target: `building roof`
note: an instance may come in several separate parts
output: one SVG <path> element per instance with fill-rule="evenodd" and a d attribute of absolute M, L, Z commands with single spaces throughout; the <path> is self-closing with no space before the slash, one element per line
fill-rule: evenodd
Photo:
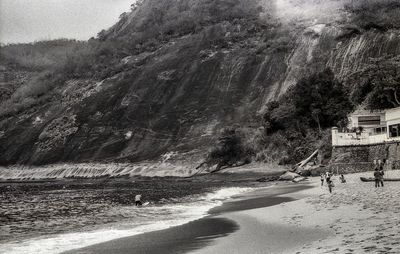
<path fill-rule="evenodd" d="M 400 113 L 400 107 L 395 107 L 397 108 L 386 109 L 385 112 L 394 112 L 399 111 Z"/>
<path fill-rule="evenodd" d="M 350 116 L 357 116 L 362 115 L 360 116 L 369 115 L 378 115 L 385 114 L 385 111 L 377 110 L 372 110 L 360 109 L 356 109 L 355 111 L 350 114 Z"/>

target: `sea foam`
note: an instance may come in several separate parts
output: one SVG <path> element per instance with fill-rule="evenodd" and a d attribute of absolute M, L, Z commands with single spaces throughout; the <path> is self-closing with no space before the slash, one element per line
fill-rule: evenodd
<path fill-rule="evenodd" d="M 210 209 L 220 205 L 226 200 L 233 196 L 253 190 L 249 188 L 230 187 L 232 188 L 224 188 L 214 192 L 203 195 L 190 197 L 173 204 L 156 205 L 147 207 L 137 208 L 131 206 L 123 208 L 128 212 L 134 209 L 134 212 L 142 214 L 141 218 L 130 224 L 125 222 L 120 224 L 116 224 L 88 232 L 77 232 L 55 235 L 45 236 L 22 241 L 5 243 L 0 245 L 0 253 L 15 254 L 29 253 L 33 254 L 38 253 L 59 253 L 70 250 L 77 249 L 111 240 L 169 228 L 174 226 L 178 226 L 203 217 L 207 216 Z"/>

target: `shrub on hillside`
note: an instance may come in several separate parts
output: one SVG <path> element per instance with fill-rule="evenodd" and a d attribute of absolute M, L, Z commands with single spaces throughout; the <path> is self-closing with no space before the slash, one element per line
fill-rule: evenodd
<path fill-rule="evenodd" d="M 51 69 L 55 66 L 59 66 L 63 64 L 68 56 L 72 54 L 80 54 L 82 50 L 87 47 L 87 43 L 74 40 L 60 39 L 59 40 L 45 41 L 41 41 L 32 43 L 16 44 L 12 44 L 0 47 L 0 58 L 3 63 L 16 65 L 21 68 L 37 71 L 47 70 Z"/>
<path fill-rule="evenodd" d="M 21 101 L 26 98 L 29 97 L 34 98 L 43 95 L 52 89 L 52 84 L 50 74 L 46 73 L 43 74 L 35 77 L 30 80 L 24 85 L 20 87 L 13 93 L 12 98 L 15 101 Z"/>
<path fill-rule="evenodd" d="M 244 139 L 244 134 L 239 128 L 235 127 L 227 127 L 222 130 L 217 142 L 216 146 L 211 149 L 208 155 L 207 164 L 212 165 L 217 165 L 215 171 L 217 171 L 223 167 L 227 167 L 232 166 L 236 164 L 245 164 L 250 162 L 251 158 L 254 154 L 254 150 Z"/>
<path fill-rule="evenodd" d="M 389 29 L 396 28 L 400 28 L 400 2 L 396 0 L 354 0 L 349 3 L 345 5 L 345 10 L 351 13 L 352 23 L 358 25 L 358 26 L 367 30 L 375 29 L 381 31 L 386 31 Z"/>
<path fill-rule="evenodd" d="M 175 0 L 167 1 L 157 0 L 153 1 L 145 0 L 138 6 L 134 6 L 132 13 L 125 16 L 114 26 L 108 31 L 104 31 L 98 34 L 99 39 L 103 41 L 121 38 L 126 42 L 126 47 L 132 51 L 137 50 L 149 40 L 156 40 L 158 44 L 163 43 L 175 37 L 198 32 L 207 27 L 227 22 L 240 24 L 243 20 L 257 20 L 262 9 L 259 5 L 257 1 L 247 0 L 223 0 L 219 1 L 209 0 Z"/>
<path fill-rule="evenodd" d="M 270 102 L 267 106 L 267 110 L 264 116 L 264 122 L 267 132 L 274 132 L 278 130 L 283 130 L 292 128 L 296 129 L 300 132 L 305 129 L 310 128 L 317 128 L 321 131 L 322 129 L 340 124 L 347 118 L 347 114 L 352 110 L 353 106 L 348 97 L 342 83 L 336 80 L 332 71 L 328 69 L 322 72 L 300 80 L 297 84 L 290 88 L 278 101 Z"/>
<path fill-rule="evenodd" d="M 327 135 L 325 130 L 333 126 L 337 126 L 341 127 L 346 125 L 347 118 L 347 114 L 351 112 L 353 107 L 342 84 L 336 80 L 331 70 L 328 69 L 324 71 L 302 79 L 298 82 L 276 101 L 268 103 L 264 118 L 265 135 L 264 142 L 264 149 L 276 161 L 283 159 L 285 163 L 296 163 L 308 156 L 316 149 L 321 146 L 320 141 Z"/>

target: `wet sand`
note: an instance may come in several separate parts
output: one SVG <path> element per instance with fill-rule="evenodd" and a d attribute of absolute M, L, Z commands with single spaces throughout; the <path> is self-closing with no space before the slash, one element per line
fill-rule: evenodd
<path fill-rule="evenodd" d="M 238 225 L 233 221 L 221 218 L 212 218 L 212 217 L 194 221 L 184 225 L 164 230 L 157 231 L 111 241 L 91 246 L 83 249 L 66 252 L 64 253 L 97 254 L 107 254 L 111 253 L 116 254 L 124 254 L 128 253 L 143 254 L 177 253 L 185 253 L 191 250 L 197 249 L 209 243 L 213 238 L 226 236 L 228 234 L 233 232 L 238 229 Z"/>
<path fill-rule="evenodd" d="M 159 231 L 151 232 L 115 240 L 64 253 L 86 254 L 103 253 L 114 253 L 118 254 L 139 253 L 153 254 L 160 253 L 189 253 L 199 251 L 202 253 L 223 253 L 222 251 L 229 253 L 238 248 L 230 247 L 209 252 L 206 247 L 219 245 L 218 239 L 230 239 L 231 235 L 247 235 L 255 237 L 254 241 L 258 241 L 264 245 L 266 239 L 258 239 L 257 234 L 262 231 L 267 233 L 268 229 L 273 229 L 274 236 L 281 239 L 290 234 L 292 229 L 276 225 L 258 224 L 259 215 L 252 218 L 245 218 L 240 215 L 242 213 L 246 214 L 250 211 L 264 209 L 268 207 L 295 200 L 289 196 L 292 193 L 310 188 L 308 184 L 281 184 L 267 188 L 238 197 L 234 201 L 228 202 L 220 207 L 212 209 L 208 217 L 179 226 Z M 238 244 L 245 248 L 249 242 L 237 241 Z M 257 253 L 252 251 L 246 252 L 236 252 L 238 253 Z M 261 214 L 262 218 L 266 214 Z"/>
<path fill-rule="evenodd" d="M 239 230 L 223 238 L 218 238 L 213 242 L 204 247 L 189 253 L 198 254 L 241 254 L 246 253 L 250 254 L 281 253 L 296 253 L 306 243 L 310 243 L 329 236 L 331 233 L 323 228 L 315 228 L 307 226 L 301 226 L 288 224 L 284 221 L 287 215 L 297 212 L 297 206 L 293 204 L 302 200 L 308 195 L 306 193 L 315 189 L 315 184 L 310 185 L 301 183 L 297 185 L 295 184 L 288 188 L 278 186 L 270 189 L 273 193 L 269 200 L 275 201 L 280 199 L 283 202 L 272 202 L 270 206 L 260 207 L 253 207 L 248 210 L 240 210 L 223 214 L 222 216 L 228 219 L 235 221 L 239 226 Z"/>

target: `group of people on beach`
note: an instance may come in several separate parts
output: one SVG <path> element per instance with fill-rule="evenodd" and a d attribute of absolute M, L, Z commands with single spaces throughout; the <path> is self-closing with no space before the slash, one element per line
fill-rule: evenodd
<path fill-rule="evenodd" d="M 384 169 L 383 169 L 385 162 L 385 160 L 381 161 L 381 160 L 376 161 L 375 159 L 374 162 L 374 166 L 375 164 L 374 170 L 375 188 L 380 187 L 384 187 L 383 177 L 384 175 Z"/>
<path fill-rule="evenodd" d="M 321 173 L 321 187 L 323 187 L 325 180 L 330 193 L 332 193 L 332 192 L 334 185 L 332 178 L 333 174 L 330 172 L 324 172 L 326 173 Z M 346 183 L 346 180 L 343 174 L 341 174 L 339 178 L 341 182 L 342 183 Z"/>
<path fill-rule="evenodd" d="M 384 187 L 384 170 L 385 160 L 374 160 L 374 166 L 375 164 L 374 171 L 375 187 Z M 331 194 L 334 186 L 332 179 L 333 174 L 330 172 L 320 173 L 321 184 L 321 188 L 324 184 L 324 182 L 326 182 L 328 189 Z M 340 182 L 342 183 L 346 183 L 346 179 L 342 173 L 339 178 Z"/>

